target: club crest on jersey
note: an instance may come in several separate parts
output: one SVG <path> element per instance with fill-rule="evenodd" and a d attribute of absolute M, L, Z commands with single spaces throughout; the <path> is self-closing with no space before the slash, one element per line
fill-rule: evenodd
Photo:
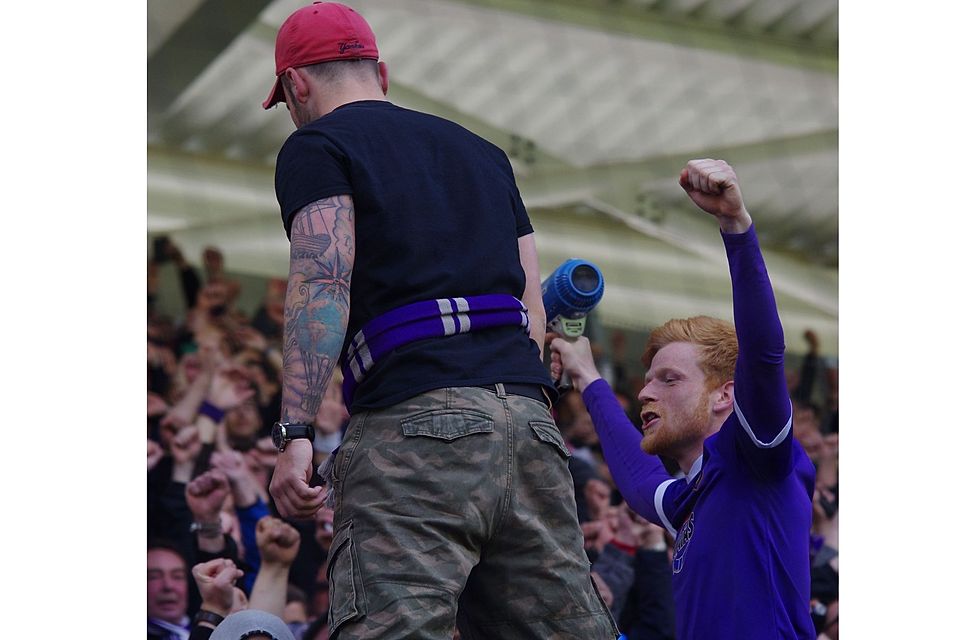
<path fill-rule="evenodd" d="M 682 570 L 685 553 L 694 532 L 694 514 L 692 511 L 684 523 L 676 538 L 673 563 L 673 573 L 676 574 Z"/>

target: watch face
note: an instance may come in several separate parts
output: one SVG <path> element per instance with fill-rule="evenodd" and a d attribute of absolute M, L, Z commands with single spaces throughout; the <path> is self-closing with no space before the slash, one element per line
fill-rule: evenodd
<path fill-rule="evenodd" d="M 279 423 L 275 423 L 272 430 L 272 439 L 275 446 L 279 449 L 283 448 L 286 438 L 286 430 L 285 426 Z"/>

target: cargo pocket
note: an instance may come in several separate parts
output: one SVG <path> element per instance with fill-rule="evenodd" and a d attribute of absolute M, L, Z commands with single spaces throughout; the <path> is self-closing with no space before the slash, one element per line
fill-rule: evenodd
<path fill-rule="evenodd" d="M 331 546 L 330 559 L 328 565 L 329 603 L 328 625 L 331 637 L 339 627 L 345 623 L 362 617 L 366 612 L 366 600 L 362 582 L 360 577 L 359 564 L 352 538 L 352 522 L 349 522 L 335 536 Z"/>
<path fill-rule="evenodd" d="M 462 437 L 478 433 L 493 433 L 494 421 L 491 416 L 478 411 L 463 409 L 452 410 L 448 409 L 442 409 L 417 414 L 401 420 L 401 426 L 404 436 L 420 436 L 438 439 L 446 441 L 452 441 Z"/>
<path fill-rule="evenodd" d="M 534 432 L 537 438 L 542 442 L 552 445 L 560 454 L 565 459 L 570 458 L 571 455 L 562 438 L 556 425 L 550 422 L 534 421 L 530 421 L 529 425 Z"/>

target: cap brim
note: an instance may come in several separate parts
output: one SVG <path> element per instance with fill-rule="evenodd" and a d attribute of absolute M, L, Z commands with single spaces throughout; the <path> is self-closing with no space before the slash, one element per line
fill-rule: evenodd
<path fill-rule="evenodd" d="M 267 99 L 262 103 L 263 109 L 268 109 L 281 102 L 285 102 L 285 98 L 280 77 L 278 76 L 271 92 Z"/>
<path fill-rule="evenodd" d="M 253 609 L 247 609 L 230 614 L 215 628 L 210 636 L 210 640 L 232 640 L 256 633 L 268 635 L 275 640 L 294 640 L 294 636 L 286 623 L 276 616 L 267 612 Z"/>

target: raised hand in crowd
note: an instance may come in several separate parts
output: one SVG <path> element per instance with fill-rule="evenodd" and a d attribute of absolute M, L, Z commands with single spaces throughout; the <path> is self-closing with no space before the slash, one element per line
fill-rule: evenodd
<path fill-rule="evenodd" d="M 197 426 L 193 425 L 188 425 L 176 430 L 169 424 L 161 428 L 161 433 L 168 445 L 174 464 L 173 468 L 172 479 L 177 482 L 188 482 L 194 471 L 196 460 L 202 449 L 202 444 Z"/>
<path fill-rule="evenodd" d="M 624 502 L 615 508 L 615 541 L 624 548 L 631 548 L 660 551 L 666 550 L 665 532 L 663 528 L 648 521 L 634 511 Z"/>
<path fill-rule="evenodd" d="M 214 370 L 205 393 L 198 422 L 201 428 L 202 439 L 206 443 L 214 443 L 217 434 L 216 427 L 223 422 L 226 412 L 234 410 L 255 395 L 256 391 L 250 385 L 250 381 L 242 367 L 228 360 L 220 362 Z"/>
<path fill-rule="evenodd" d="M 228 479 L 224 472 L 218 469 L 214 469 L 206 472 L 189 482 L 186 488 L 186 499 L 188 507 L 198 528 L 197 533 L 197 543 L 200 550 L 211 553 L 220 553 L 225 547 L 221 517 L 221 512 L 231 491 Z"/>
<path fill-rule="evenodd" d="M 162 445 L 161 445 L 155 441 L 148 438 L 147 441 L 147 469 L 148 473 L 156 466 L 165 454 Z"/>
<path fill-rule="evenodd" d="M 176 371 L 177 363 L 176 356 L 170 348 L 164 345 L 154 343 L 148 337 L 147 348 L 147 361 L 149 366 L 161 369 L 169 376 L 173 376 Z"/>
<path fill-rule="evenodd" d="M 221 345 L 221 334 L 217 331 L 204 331 L 196 334 L 197 352 L 185 355 L 181 360 L 182 376 L 180 393 L 178 399 L 161 421 L 161 425 L 173 424 L 176 428 L 192 423 L 205 398 L 216 370 L 226 360 Z"/>
<path fill-rule="evenodd" d="M 246 348 L 260 352 L 266 351 L 268 347 L 268 342 L 262 333 L 250 326 L 241 325 L 234 328 L 232 332 L 233 338 L 241 345 Z"/>
<path fill-rule="evenodd" d="M 198 355 L 195 359 L 201 366 L 195 370 L 187 386 L 175 404 L 171 406 L 160 422 L 161 427 L 171 426 L 175 428 L 179 428 L 193 423 L 199 409 L 207 392 L 212 376 L 212 370 L 203 365 L 203 358 Z"/>
<path fill-rule="evenodd" d="M 211 457 L 211 464 L 212 468 L 223 472 L 227 478 L 233 494 L 235 506 L 239 508 L 249 507 L 257 502 L 258 498 L 267 504 L 268 500 L 265 486 L 261 485 L 251 471 L 243 454 L 234 450 L 223 450 L 214 452 Z"/>
<path fill-rule="evenodd" d="M 195 377 L 182 397 L 167 413 L 160 421 L 161 429 L 171 429 L 178 430 L 194 424 L 199 428 L 199 439 L 202 444 L 213 444 L 216 438 L 216 427 L 223 421 L 225 413 L 243 403 L 255 393 L 240 367 L 219 356 L 217 352 L 207 349 L 205 355 L 200 355 L 201 370 Z"/>
<path fill-rule="evenodd" d="M 260 553 L 261 565 L 250 596 L 250 607 L 269 612 L 281 618 L 286 604 L 286 595 L 290 569 L 300 547 L 300 534 L 295 528 L 278 518 L 267 516 L 258 521 L 256 528 L 256 542 Z"/>
<path fill-rule="evenodd" d="M 158 393 L 148 391 L 147 396 L 147 418 L 164 415 L 170 408 L 166 400 Z"/>
<path fill-rule="evenodd" d="M 202 599 L 201 609 L 225 617 L 234 610 L 236 603 L 234 584 L 243 576 L 243 571 L 237 567 L 233 561 L 227 558 L 217 558 L 195 565 L 192 570 L 192 574 L 196 583 Z"/>
<path fill-rule="evenodd" d="M 227 360 L 217 367 L 211 380 L 205 400 L 225 411 L 238 407 L 244 402 L 254 396 L 255 391 L 250 384 L 250 380 L 242 367 Z"/>
<path fill-rule="evenodd" d="M 582 522 L 581 526 L 584 536 L 584 545 L 586 549 L 600 552 L 614 539 L 615 535 L 609 521 L 605 517 L 597 520 Z"/>
<path fill-rule="evenodd" d="M 300 534 L 294 527 L 280 519 L 272 516 L 268 516 L 260 520 L 257 524 L 257 545 L 260 551 L 263 565 L 274 564 L 278 566 L 290 566 L 296 557 L 300 544 Z"/>

